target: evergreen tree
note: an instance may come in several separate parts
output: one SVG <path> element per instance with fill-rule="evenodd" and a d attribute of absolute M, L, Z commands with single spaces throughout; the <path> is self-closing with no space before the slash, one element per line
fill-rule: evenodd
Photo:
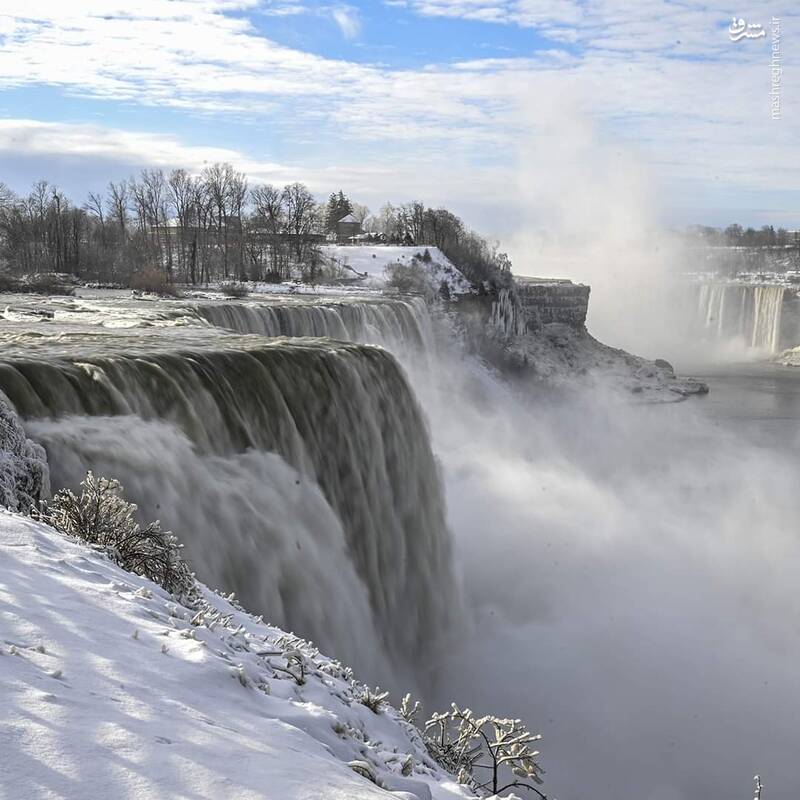
<path fill-rule="evenodd" d="M 326 208 L 325 216 L 326 228 L 329 233 L 335 231 L 338 222 L 353 211 L 352 203 L 346 195 L 341 190 L 337 193 L 332 193 L 329 198 Z"/>

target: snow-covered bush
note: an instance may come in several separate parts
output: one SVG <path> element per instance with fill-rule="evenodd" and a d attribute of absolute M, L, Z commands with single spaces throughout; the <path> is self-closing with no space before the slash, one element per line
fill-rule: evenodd
<path fill-rule="evenodd" d="M 39 273 L 26 276 L 21 283 L 20 289 L 21 291 L 44 295 L 58 295 L 73 296 L 75 291 L 74 287 L 70 282 L 71 278 L 67 275 L 56 273 Z"/>
<path fill-rule="evenodd" d="M 480 794 L 499 795 L 514 789 L 526 789 L 546 800 L 546 796 L 536 786 L 542 783 L 541 775 L 544 771 L 537 762 L 539 752 L 530 747 L 542 737 L 537 734 L 531 734 L 520 719 L 506 719 L 490 716 L 476 717 L 470 709 L 461 709 L 453 703 L 450 711 L 434 714 L 425 725 L 423 736 L 428 751 L 438 763 L 458 778 L 459 782 L 469 786 Z M 403 704 L 409 707 L 410 699 Z"/>
<path fill-rule="evenodd" d="M 415 257 L 410 263 L 399 262 L 388 264 L 385 268 L 386 286 L 404 293 L 413 293 L 420 294 L 428 300 L 435 299 L 437 288 L 432 279 L 429 270 Z"/>
<path fill-rule="evenodd" d="M 236 299 L 240 299 L 248 296 L 249 290 L 246 284 L 233 281 L 220 284 L 220 291 L 228 297 Z"/>
<path fill-rule="evenodd" d="M 123 499 L 121 484 L 116 480 L 95 476 L 89 471 L 81 485 L 81 494 L 77 495 L 69 489 L 62 489 L 48 502 L 43 504 L 34 515 L 61 532 L 81 539 L 91 545 L 105 549 L 122 568 L 148 578 L 170 592 L 189 601 L 195 592 L 195 579 L 179 552 L 182 547 L 171 532 L 162 530 L 158 520 L 142 528 L 135 518 L 137 506 Z"/>
<path fill-rule="evenodd" d="M 373 690 L 365 685 L 361 685 L 356 694 L 356 699 L 375 714 L 379 714 L 390 692 L 381 692 L 380 687 L 377 687 Z"/>
<path fill-rule="evenodd" d="M 0 393 L 0 504 L 14 511 L 28 512 L 48 490 L 48 469 L 45 451 L 41 446 L 27 438 L 19 418 L 10 406 L 4 394 Z"/>
<path fill-rule="evenodd" d="M 402 699 L 401 705 L 399 711 L 404 720 L 408 723 L 416 726 L 416 719 L 421 712 L 422 708 L 421 703 L 413 700 L 410 693 L 407 693 Z"/>

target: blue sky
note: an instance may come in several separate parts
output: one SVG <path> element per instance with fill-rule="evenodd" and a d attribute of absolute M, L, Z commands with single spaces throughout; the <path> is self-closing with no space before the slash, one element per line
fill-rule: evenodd
<path fill-rule="evenodd" d="M 144 166 L 200 168 L 211 160 L 230 160 L 256 182 L 306 181 L 320 196 L 340 187 L 376 211 L 382 202 L 415 199 L 448 205 L 484 231 L 506 235 L 522 225 L 575 227 L 606 213 L 610 201 L 620 199 L 622 208 L 646 203 L 653 219 L 678 224 L 690 222 L 800 225 L 797 97 L 800 16 L 787 5 L 757 2 L 731 10 L 727 3 L 611 0 L 191 0 L 5 0 L 0 8 L 0 180 L 20 192 L 41 176 L 57 182 L 78 199 Z M 769 115 L 771 17 L 781 17 L 782 115 L 778 122 Z M 732 14 L 767 28 L 767 37 L 732 42 L 728 32 Z M 623 189 L 636 185 L 634 196 L 623 197 Z"/>

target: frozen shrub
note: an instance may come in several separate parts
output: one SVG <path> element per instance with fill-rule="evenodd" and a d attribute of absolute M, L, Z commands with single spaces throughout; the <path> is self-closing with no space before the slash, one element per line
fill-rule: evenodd
<path fill-rule="evenodd" d="M 376 687 L 374 691 L 367 686 L 361 686 L 355 696 L 358 701 L 376 714 L 380 713 L 382 708 L 389 693 L 380 691 L 380 687 Z"/>
<path fill-rule="evenodd" d="M 223 283 L 220 287 L 220 291 L 228 297 L 237 299 L 246 297 L 249 293 L 247 286 L 243 283 L 231 282 Z"/>
<path fill-rule="evenodd" d="M 420 261 L 414 259 L 408 264 L 399 262 L 388 264 L 385 268 L 386 285 L 404 293 L 411 293 L 420 294 L 428 300 L 432 300 L 436 294 L 436 288 L 428 271 Z"/>
<path fill-rule="evenodd" d="M 414 701 L 409 692 L 403 697 L 399 711 L 401 715 L 406 722 L 412 725 L 416 725 L 416 719 L 421 711 L 421 705 L 419 701 Z"/>
<path fill-rule="evenodd" d="M 70 277 L 62 274 L 54 273 L 39 273 L 26 276 L 21 287 L 21 291 L 44 295 L 64 295 L 69 296 L 74 295 L 74 286 L 70 285 Z"/>
<path fill-rule="evenodd" d="M 69 489 L 61 489 L 36 515 L 61 532 L 81 539 L 91 545 L 105 549 L 122 568 L 151 580 L 177 596 L 191 600 L 196 590 L 194 578 L 180 554 L 181 546 L 171 532 L 163 531 L 157 521 L 143 527 L 135 520 L 136 505 L 125 500 L 120 483 L 113 479 L 97 478 L 89 471 L 81 485 L 81 494 L 77 495 Z"/>
<path fill-rule="evenodd" d="M 530 733 L 519 719 L 506 719 L 490 716 L 476 717 L 471 710 L 458 708 L 454 703 L 450 711 L 434 714 L 424 727 L 424 741 L 431 756 L 443 767 L 458 777 L 459 782 L 468 785 L 480 794 L 501 795 L 514 789 L 526 789 L 546 800 L 546 796 L 536 787 L 542 783 L 541 775 L 544 771 L 537 762 L 539 752 L 531 748 L 542 736 Z"/>

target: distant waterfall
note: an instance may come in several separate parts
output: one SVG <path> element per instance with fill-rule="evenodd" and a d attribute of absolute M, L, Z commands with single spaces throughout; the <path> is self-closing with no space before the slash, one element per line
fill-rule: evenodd
<path fill-rule="evenodd" d="M 154 354 L 81 356 L 80 360 L 10 360 L 0 364 L 0 385 L 24 420 L 28 434 L 46 447 L 53 486 L 77 485 L 87 469 L 119 478 L 145 518 L 159 518 L 186 542 L 187 554 L 203 580 L 236 592 L 247 606 L 276 623 L 310 637 L 335 654 L 350 658 L 369 673 L 387 675 L 384 658 L 402 662 L 418 658 L 449 629 L 454 601 L 451 554 L 438 472 L 419 407 L 392 355 L 377 348 L 310 340 L 235 340 L 236 348 L 227 349 L 224 336 L 216 349 Z"/>
<path fill-rule="evenodd" d="M 717 339 L 741 340 L 746 346 L 775 353 L 781 345 L 781 325 L 785 288 L 781 286 L 760 286 L 718 283 L 701 284 L 698 293 L 698 315 L 702 326 Z"/>

